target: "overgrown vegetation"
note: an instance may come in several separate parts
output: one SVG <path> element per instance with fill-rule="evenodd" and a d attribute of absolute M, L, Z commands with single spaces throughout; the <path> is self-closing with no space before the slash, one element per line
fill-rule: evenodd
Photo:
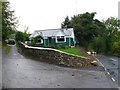
<path fill-rule="evenodd" d="M 11 11 L 10 4 L 9 2 L 2 2 L 1 6 L 0 6 L 2 9 L 2 39 L 4 43 L 5 41 L 5 40 L 10 38 L 11 39 L 16 39 L 18 41 L 26 42 L 24 41 L 28 40 L 28 33 L 27 30 L 28 32 L 28 27 L 25 27 L 24 32 L 20 31 L 17 31 L 18 21 L 16 16 L 15 18 L 14 12 L 12 9 Z"/>
<path fill-rule="evenodd" d="M 6 49 L 6 54 L 8 54 L 10 52 L 11 48 L 11 46 L 7 46 Z"/>
<path fill-rule="evenodd" d="M 3 41 L 5 42 L 2 42 L 2 48 L 7 45 L 7 42 Z"/>
<path fill-rule="evenodd" d="M 68 15 L 62 23 L 61 26 L 63 28 L 67 28 L 65 27 L 69 28 L 73 27 L 74 29 L 76 40 L 76 42 L 78 45 L 87 48 L 85 49 L 91 51 L 93 50 L 97 52 L 98 53 L 107 54 L 111 55 L 120 56 L 120 31 L 118 31 L 120 26 L 120 20 L 116 19 L 118 18 L 112 17 L 108 18 L 107 20 L 99 21 L 98 19 L 94 19 L 94 18 L 96 14 L 95 12 L 93 13 L 86 12 L 86 13 L 75 15 L 69 19 Z"/>
<path fill-rule="evenodd" d="M 23 31 L 25 32 L 19 31 L 16 32 L 16 35 L 15 38 L 16 36 L 15 40 L 18 41 L 24 42 L 29 40 L 29 35 L 27 31 L 28 30 Z"/>
<path fill-rule="evenodd" d="M 0 2 L 0 41 L 2 41 L 2 2 Z"/>
<path fill-rule="evenodd" d="M 0 50 L 2 48 L 2 44 L 0 44 Z"/>
<path fill-rule="evenodd" d="M 70 48 L 62 49 L 63 48 L 59 49 L 58 50 L 71 54 L 81 56 L 83 56 L 83 53 L 81 52 L 79 52 L 81 51 L 76 48 Z"/>
<path fill-rule="evenodd" d="M 2 2 L 2 7 L 1 5 L 2 11 L 2 38 L 3 42 L 7 39 L 8 39 L 10 35 L 16 32 L 16 28 L 17 28 L 18 21 L 14 14 L 14 11 L 10 10 L 10 6 L 8 5 L 11 3 L 7 2 Z"/>

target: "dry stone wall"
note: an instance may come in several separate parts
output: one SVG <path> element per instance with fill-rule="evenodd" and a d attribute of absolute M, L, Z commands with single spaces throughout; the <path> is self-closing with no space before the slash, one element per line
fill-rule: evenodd
<path fill-rule="evenodd" d="M 19 42 L 19 46 L 21 50 L 21 53 L 25 53 L 23 54 L 31 56 L 34 58 L 37 58 L 39 60 L 50 63 L 60 65 L 71 67 L 89 67 L 94 65 L 91 64 L 92 60 L 88 58 L 74 55 L 63 52 L 55 49 L 49 48 L 33 47 L 27 45 L 21 42 Z"/>

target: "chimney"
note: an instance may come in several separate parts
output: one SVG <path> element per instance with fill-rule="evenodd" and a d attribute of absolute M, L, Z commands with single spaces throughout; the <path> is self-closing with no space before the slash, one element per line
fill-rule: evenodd
<path fill-rule="evenodd" d="M 68 29 L 66 24 L 65 26 L 64 26 L 66 30 Z"/>

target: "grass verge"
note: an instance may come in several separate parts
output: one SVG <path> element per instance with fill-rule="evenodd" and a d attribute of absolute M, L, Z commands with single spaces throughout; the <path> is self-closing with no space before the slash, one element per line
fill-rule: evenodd
<path fill-rule="evenodd" d="M 82 52 L 76 48 L 69 48 L 65 49 L 58 49 L 58 50 L 71 54 L 80 56 L 84 56 Z"/>
<path fill-rule="evenodd" d="M 2 48 L 6 46 L 7 46 L 7 44 L 4 40 L 2 43 Z"/>
<path fill-rule="evenodd" d="M 11 46 L 7 46 L 6 50 L 6 54 L 8 54 L 10 52 L 11 48 Z"/>
<path fill-rule="evenodd" d="M 0 49 L 2 49 L 2 43 L 0 46 Z"/>

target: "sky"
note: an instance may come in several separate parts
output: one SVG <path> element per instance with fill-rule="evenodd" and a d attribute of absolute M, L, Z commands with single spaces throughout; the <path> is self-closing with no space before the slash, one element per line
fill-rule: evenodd
<path fill-rule="evenodd" d="M 24 31 L 25 26 L 27 26 L 29 30 L 30 33 L 34 32 L 34 30 L 54 29 L 62 27 L 61 26 L 61 22 L 63 22 L 65 17 L 67 16 L 72 17 L 74 15 L 81 14 L 87 12 L 97 12 L 95 18 L 100 20 L 104 20 L 112 16 L 114 17 L 118 17 L 118 3 L 120 0 L 7 0 L 10 1 L 10 5 L 12 10 L 15 10 L 15 17 L 16 15 L 19 19 L 19 25 L 18 30 L 23 31 Z"/>

